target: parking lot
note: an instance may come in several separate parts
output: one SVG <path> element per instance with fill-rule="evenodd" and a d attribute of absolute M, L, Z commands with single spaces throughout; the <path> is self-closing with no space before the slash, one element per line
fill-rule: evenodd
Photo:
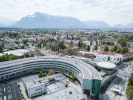
<path fill-rule="evenodd" d="M 19 90 L 16 82 L 12 83 L 2 84 L 0 84 L 0 100 L 21 100 L 20 93 L 20 91 Z"/>

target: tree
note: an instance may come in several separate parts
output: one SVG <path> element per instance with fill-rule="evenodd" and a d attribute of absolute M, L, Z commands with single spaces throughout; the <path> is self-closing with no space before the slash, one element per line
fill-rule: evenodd
<path fill-rule="evenodd" d="M 50 75 L 54 75 L 56 73 L 51 69 L 50 69 L 47 75 L 50 76 Z"/>
<path fill-rule="evenodd" d="M 108 52 L 109 50 L 108 46 L 106 44 L 104 47 L 104 51 Z"/>
<path fill-rule="evenodd" d="M 62 68 L 60 68 L 60 73 L 63 74 L 64 74 L 64 69 Z"/>
<path fill-rule="evenodd" d="M 21 49 L 24 49 L 24 46 L 21 46 Z"/>
<path fill-rule="evenodd" d="M 83 42 L 83 47 L 86 48 L 86 44 L 84 43 Z"/>
<path fill-rule="evenodd" d="M 83 41 L 81 39 L 78 44 L 79 47 L 82 47 L 83 45 Z"/>
<path fill-rule="evenodd" d="M 121 51 L 122 55 L 123 54 L 128 52 L 128 48 L 122 48 Z"/>
<path fill-rule="evenodd" d="M 4 42 L 1 43 L 2 48 L 4 48 Z"/>
<path fill-rule="evenodd" d="M 3 49 L 1 45 L 0 46 L 0 53 L 4 52 L 3 51 Z"/>
<path fill-rule="evenodd" d="M 72 75 L 72 80 L 74 80 L 75 76 L 74 77 L 74 72 L 72 72 L 72 73 L 71 77 Z"/>
<path fill-rule="evenodd" d="M 64 69 L 62 69 L 61 74 L 65 75 L 64 74 Z"/>
<path fill-rule="evenodd" d="M 29 41 L 27 39 L 23 39 L 22 43 L 23 41 L 23 44 L 25 44 Z"/>
<path fill-rule="evenodd" d="M 64 45 L 64 41 L 63 41 L 59 43 L 59 47 L 62 49 L 65 49 L 67 47 Z"/>
<path fill-rule="evenodd" d="M 133 100 L 133 86 L 127 86 L 126 93 L 128 100 Z"/>
<path fill-rule="evenodd" d="M 126 41 L 129 40 L 125 37 L 118 37 L 117 40 L 119 44 L 123 47 L 127 46 L 126 45 Z"/>
<path fill-rule="evenodd" d="M 117 48 L 116 53 L 120 53 L 120 51 L 122 50 L 118 49 Z"/>
<path fill-rule="evenodd" d="M 68 77 L 70 78 L 71 73 L 69 69 L 68 72 Z"/>
<path fill-rule="evenodd" d="M 31 57 L 34 57 L 34 54 L 31 54 Z"/>
<path fill-rule="evenodd" d="M 40 78 L 44 77 L 43 76 L 43 72 L 41 71 L 38 76 Z"/>
<path fill-rule="evenodd" d="M 133 98 L 133 76 L 131 76 L 128 81 L 128 87 L 127 85 L 126 93 L 128 100 L 132 100 Z"/>
<path fill-rule="evenodd" d="M 42 77 L 46 77 L 47 76 L 46 73 L 43 73 Z"/>
<path fill-rule="evenodd" d="M 60 68 L 60 74 L 62 72 L 62 68 Z"/>
<path fill-rule="evenodd" d="M 115 45 L 113 49 L 116 53 L 116 50 L 119 48 Z"/>
<path fill-rule="evenodd" d="M 96 45 L 98 45 L 98 41 L 96 39 Z"/>
<path fill-rule="evenodd" d="M 67 54 L 68 55 L 74 55 L 75 53 L 73 49 L 69 48 L 69 50 L 68 48 L 66 52 Z"/>
<path fill-rule="evenodd" d="M 90 46 L 88 45 L 86 50 L 89 51 L 90 51 Z"/>
<path fill-rule="evenodd" d="M 80 48 L 81 46 L 80 41 L 79 40 L 78 45 Z"/>
<path fill-rule="evenodd" d="M 98 50 L 98 45 L 95 45 L 95 50 Z"/>
<path fill-rule="evenodd" d="M 132 85 L 133 87 L 133 76 L 131 76 L 128 81 L 128 85 Z"/>

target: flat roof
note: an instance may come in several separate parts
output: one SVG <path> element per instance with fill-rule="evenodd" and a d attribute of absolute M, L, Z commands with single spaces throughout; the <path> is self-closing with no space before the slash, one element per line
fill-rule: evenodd
<path fill-rule="evenodd" d="M 53 83 L 46 87 L 48 93 L 46 94 L 49 94 L 60 90 L 65 89 L 65 85 L 64 87 L 63 83 L 57 82 L 55 83 Z"/>
<path fill-rule="evenodd" d="M 34 100 L 83 100 L 81 99 L 85 100 L 82 98 L 85 98 L 83 95 L 74 88 L 73 87 L 70 87 L 63 89 L 53 93 L 46 95 L 33 99 Z"/>
<path fill-rule="evenodd" d="M 19 56 L 21 56 L 28 52 L 29 52 L 29 50 L 23 49 L 17 49 L 15 50 L 11 50 L 6 52 L 2 52 L 5 54 L 9 54 L 10 55 L 11 54 Z"/>
<path fill-rule="evenodd" d="M 84 53 L 89 54 L 98 55 L 111 56 L 117 56 L 122 57 L 121 54 L 107 54 L 105 53 L 101 54 L 103 53 L 93 52 L 82 51 L 78 51 L 81 53 L 86 54 Z"/>
<path fill-rule="evenodd" d="M 112 69 L 116 68 L 116 65 L 114 63 L 106 62 L 98 62 L 95 64 L 99 67 L 107 69 Z"/>
<path fill-rule="evenodd" d="M 17 68 L 16 64 L 17 65 L 23 65 L 25 63 L 30 63 L 38 61 L 47 61 L 51 60 L 55 61 L 59 62 L 57 61 L 65 62 L 71 64 L 75 66 L 82 72 L 84 80 L 85 79 L 93 79 L 91 78 L 96 79 L 102 80 L 101 76 L 97 70 L 91 65 L 86 63 L 81 60 L 75 59 L 77 58 L 63 57 L 52 55 L 46 55 L 48 56 L 38 57 L 32 57 L 20 59 L 9 61 L 1 62 L 0 64 L 0 68 L 4 68 L 12 66 L 14 66 L 15 69 L 15 67 Z"/>
<path fill-rule="evenodd" d="M 48 84 L 49 83 L 49 79 L 50 79 L 54 78 L 56 81 L 60 81 L 65 79 L 67 78 L 63 75 L 59 73 L 60 74 L 56 74 L 49 76 L 45 77 L 32 80 L 26 81 L 28 80 L 23 80 L 23 81 L 25 84 L 27 89 L 34 88 L 39 86 Z"/>

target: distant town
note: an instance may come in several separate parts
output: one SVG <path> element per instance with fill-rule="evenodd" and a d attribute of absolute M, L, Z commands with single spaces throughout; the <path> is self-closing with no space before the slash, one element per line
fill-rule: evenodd
<path fill-rule="evenodd" d="M 133 79 L 132 74 L 133 76 L 133 30 L 118 30 L 82 29 L 38 29 L 4 28 L 0 28 L 0 91 L 0 100 L 63 100 L 132 100 L 133 96 L 132 93 Z"/>

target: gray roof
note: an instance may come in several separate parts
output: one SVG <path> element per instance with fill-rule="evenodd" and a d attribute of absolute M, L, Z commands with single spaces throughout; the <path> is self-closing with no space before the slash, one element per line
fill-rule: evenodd
<path fill-rule="evenodd" d="M 47 76 L 48 77 L 38 78 L 39 79 L 29 80 L 28 82 L 27 80 L 25 81 L 24 79 L 23 81 L 27 89 L 34 88 L 34 87 L 42 86 L 42 85 L 45 85 L 49 83 L 49 79 L 51 79 L 51 78 L 55 78 L 56 81 L 60 81 L 66 79 L 66 77 L 63 75 L 62 74 L 54 74 L 55 75 Z M 49 86 L 49 85 L 48 85 Z M 50 88 L 50 87 L 49 88 Z"/>
<path fill-rule="evenodd" d="M 74 88 L 73 87 L 70 87 L 63 89 L 53 93 L 46 95 L 33 99 L 34 100 L 81 100 L 86 97 L 83 96 L 83 95 Z"/>

